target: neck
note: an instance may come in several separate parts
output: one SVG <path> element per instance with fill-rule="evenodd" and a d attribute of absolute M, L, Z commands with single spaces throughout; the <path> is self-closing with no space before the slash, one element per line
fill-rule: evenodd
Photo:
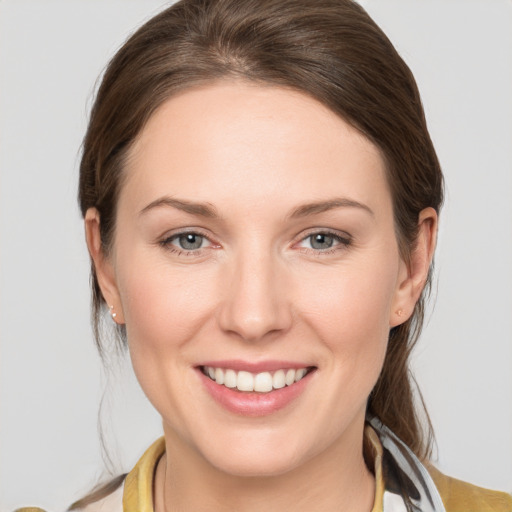
<path fill-rule="evenodd" d="M 181 512 L 199 510 L 222 512 L 236 510 L 242 512 L 281 512 L 288 509 L 297 512 L 309 512 L 313 510 L 332 511 L 370 512 L 373 506 L 375 491 L 375 479 L 364 463 L 362 430 L 358 441 L 341 439 L 336 445 L 308 460 L 303 464 L 283 474 L 269 476 L 247 477 L 228 474 L 211 465 L 188 445 L 177 442 L 175 436 L 166 431 L 166 455 L 160 460 L 155 478 L 154 494 L 155 512 Z"/>

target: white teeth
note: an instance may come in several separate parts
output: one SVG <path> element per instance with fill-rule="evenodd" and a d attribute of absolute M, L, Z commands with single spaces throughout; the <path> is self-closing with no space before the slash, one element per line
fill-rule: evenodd
<path fill-rule="evenodd" d="M 284 370 L 278 370 L 274 375 L 272 384 L 273 388 L 278 389 L 282 388 L 286 385 L 285 378 L 285 374 Z"/>
<path fill-rule="evenodd" d="M 254 391 L 259 392 L 270 392 L 273 388 L 273 380 L 272 375 L 268 372 L 264 372 L 256 375 L 254 379 Z"/>
<path fill-rule="evenodd" d="M 222 369 L 218 368 L 216 368 L 215 371 L 215 375 L 214 380 L 219 384 L 224 384 L 224 373 Z"/>
<path fill-rule="evenodd" d="M 237 385 L 237 375 L 235 371 L 229 369 L 224 372 L 224 385 L 229 388 L 235 388 Z"/>
<path fill-rule="evenodd" d="M 245 371 L 241 371 L 237 372 L 231 369 L 225 369 L 206 366 L 203 369 L 203 373 L 208 376 L 218 384 L 223 385 L 229 388 L 236 388 L 240 391 L 247 392 L 254 392 L 264 393 L 272 391 L 274 389 L 280 389 L 289 386 L 302 379 L 307 373 L 307 368 L 293 369 L 281 369 L 276 371 L 272 374 L 271 372 L 263 372 L 255 374 Z"/>
<path fill-rule="evenodd" d="M 254 378 L 252 374 L 248 372 L 244 371 L 239 371 L 237 379 L 237 389 L 240 391 L 254 391 Z"/>
<path fill-rule="evenodd" d="M 294 383 L 295 381 L 296 370 L 290 369 L 286 372 L 285 381 L 286 385 L 288 385 L 288 386 Z"/>
<path fill-rule="evenodd" d="M 306 369 L 303 368 L 296 371 L 295 379 L 295 382 L 297 382 L 302 379 L 305 375 L 306 373 Z"/>

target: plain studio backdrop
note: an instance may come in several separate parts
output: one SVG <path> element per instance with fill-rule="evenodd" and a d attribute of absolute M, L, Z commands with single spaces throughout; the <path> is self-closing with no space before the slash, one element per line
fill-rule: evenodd
<path fill-rule="evenodd" d="M 105 381 L 92 338 L 89 317 L 88 259 L 76 199 L 78 154 L 95 83 L 106 62 L 133 29 L 163 7 L 162 0 L 0 0 L 0 279 L 1 378 L 0 385 L 0 510 L 31 504 L 61 511 L 90 488 L 101 474 L 103 465 L 97 429 L 98 407 Z M 441 219 L 440 241 L 436 261 L 435 308 L 415 354 L 414 367 L 437 434 L 439 468 L 452 475 L 492 488 L 512 491 L 512 2 L 508 0 L 367 0 L 362 3 L 386 32 L 417 77 L 425 106 L 430 129 L 446 176 L 447 198 Z M 159 419 L 138 388 L 126 365 L 122 365 L 106 396 L 102 419 L 107 443 L 119 471 L 129 469 L 144 450 L 162 432 Z"/>

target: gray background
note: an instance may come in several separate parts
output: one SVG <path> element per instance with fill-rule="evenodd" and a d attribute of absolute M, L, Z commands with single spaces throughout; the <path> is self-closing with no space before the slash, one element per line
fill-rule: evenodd
<path fill-rule="evenodd" d="M 76 199 L 78 153 L 95 82 L 105 63 L 133 28 L 163 6 L 162 0 L 5 0 L 0 2 L 0 345 L 0 510 L 30 504 L 60 511 L 89 489 L 103 469 L 96 426 L 98 406 L 107 377 L 101 370 L 89 327 L 88 262 Z M 437 433 L 440 469 L 484 486 L 512 491 L 512 98 L 512 2 L 505 0 L 366 0 L 363 4 L 388 34 L 417 77 L 426 108 L 430 128 L 446 175 L 447 201 L 443 214 L 436 264 L 438 280 L 435 310 L 415 355 L 414 367 Z M 157 416 L 143 398 L 126 364 L 110 359 L 115 370 L 102 415 L 106 440 L 119 470 L 127 470 L 161 430 Z"/>

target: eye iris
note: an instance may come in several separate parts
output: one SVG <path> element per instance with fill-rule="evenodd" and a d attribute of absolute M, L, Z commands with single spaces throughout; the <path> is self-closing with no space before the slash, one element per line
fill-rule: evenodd
<path fill-rule="evenodd" d="M 203 237 L 192 233 L 187 233 L 189 234 L 184 234 L 179 236 L 179 243 L 182 248 L 186 250 L 190 250 L 197 249 L 201 247 L 203 241 Z"/>
<path fill-rule="evenodd" d="M 324 234 L 311 235 L 310 239 L 311 247 L 315 249 L 328 249 L 332 247 L 334 242 L 334 237 L 330 235 Z"/>

